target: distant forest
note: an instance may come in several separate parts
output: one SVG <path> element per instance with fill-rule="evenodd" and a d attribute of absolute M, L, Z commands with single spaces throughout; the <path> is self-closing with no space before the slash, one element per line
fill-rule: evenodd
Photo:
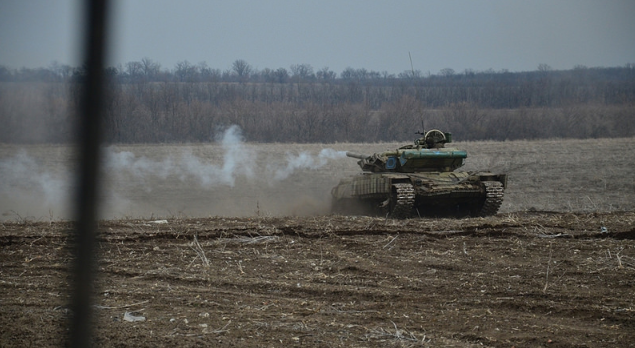
<path fill-rule="evenodd" d="M 241 127 L 246 142 L 285 142 L 308 143 L 410 141 L 418 130 L 436 128 L 453 133 L 455 140 L 498 140 L 564 138 L 635 137 L 635 63 L 621 67 L 593 68 L 578 66 L 570 70 L 554 70 L 544 64 L 529 72 L 453 70 L 448 68 L 436 74 L 424 74 L 419 71 L 405 71 L 397 75 L 360 69 L 348 68 L 338 74 L 326 68 L 316 71 L 309 64 L 300 64 L 285 68 L 257 70 L 244 60 L 236 60 L 228 70 L 211 69 L 205 63 L 194 65 L 183 60 L 172 69 L 164 69 L 150 58 L 106 69 L 108 80 L 104 126 L 107 143 L 150 143 L 209 142 L 222 129 L 234 124 Z M 73 141 L 73 120 L 79 97 L 79 87 L 84 75 L 84 68 L 53 64 L 47 68 L 13 70 L 0 65 L 0 143 L 65 143 Z"/>

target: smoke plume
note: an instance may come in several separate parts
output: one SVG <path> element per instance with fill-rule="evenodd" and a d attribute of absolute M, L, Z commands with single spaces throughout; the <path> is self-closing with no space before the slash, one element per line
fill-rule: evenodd
<path fill-rule="evenodd" d="M 278 181 L 286 179 L 295 172 L 299 170 L 306 169 L 312 170 L 320 168 L 327 164 L 328 160 L 346 157 L 346 151 L 338 151 L 327 148 L 321 150 L 319 154 L 315 157 L 306 152 L 303 152 L 298 155 L 286 154 L 286 165 L 282 168 L 274 169 L 272 178 L 276 181 Z"/>
<path fill-rule="evenodd" d="M 155 178 L 166 179 L 173 176 L 183 182 L 194 180 L 203 188 L 210 189 L 216 186 L 226 186 L 233 187 L 237 177 L 242 176 L 250 179 L 253 175 L 252 151 L 244 145 L 239 127 L 232 126 L 223 132 L 219 139 L 223 153 L 222 162 L 218 164 L 210 163 L 206 160 L 189 152 L 182 153 L 176 157 L 172 156 L 161 160 L 153 160 L 143 156 L 137 157 L 132 152 L 126 151 L 118 152 L 112 148 L 107 148 L 105 165 L 107 172 L 119 176 L 126 174 L 130 175 L 140 184 L 144 184 L 145 180 L 151 176 Z"/>
<path fill-rule="evenodd" d="M 228 214 L 249 212 L 245 206 L 257 207 L 266 202 L 281 202 L 279 206 L 300 207 L 293 200 L 304 201 L 323 198 L 310 195 L 328 191 L 314 182 L 312 187 L 301 186 L 297 191 L 293 191 L 295 186 L 286 182 L 295 174 L 319 170 L 331 160 L 345 157 L 345 152 L 326 148 L 315 154 L 307 152 L 279 154 L 260 150 L 260 145 L 246 144 L 238 126 L 230 126 L 215 136 L 217 145 L 199 145 L 167 146 L 163 145 L 131 146 L 124 150 L 118 150 L 118 146 L 105 147 L 102 165 L 103 175 L 102 195 L 103 205 L 108 212 L 104 219 L 134 211 L 140 214 L 185 211 L 218 211 L 227 213 L 224 209 L 234 208 Z M 26 150 L 22 150 L 9 157 L 0 158 L 0 209 L 1 219 L 10 219 L 16 215 L 40 218 L 54 213 L 56 218 L 70 218 L 69 205 L 75 182 L 71 168 L 72 163 L 66 160 L 69 147 L 52 151 L 45 147 L 28 150 L 35 151 L 32 157 Z M 142 205 L 148 209 L 139 209 Z"/>

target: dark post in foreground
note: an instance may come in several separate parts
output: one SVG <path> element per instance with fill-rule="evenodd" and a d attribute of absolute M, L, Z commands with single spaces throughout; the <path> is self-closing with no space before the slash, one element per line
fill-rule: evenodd
<path fill-rule="evenodd" d="M 93 291 L 93 285 L 95 265 L 94 255 L 96 227 L 95 222 L 98 209 L 98 189 L 100 126 L 102 114 L 104 67 L 106 40 L 107 0 L 87 0 L 85 4 L 87 12 L 87 28 L 84 46 L 86 74 L 83 84 L 77 131 L 79 157 L 78 170 L 78 182 L 75 200 L 75 211 L 76 229 L 74 237 L 74 263 L 72 271 L 72 319 L 70 323 L 70 347 L 86 347 L 91 346 L 92 338 L 92 324 L 91 295 Z"/>

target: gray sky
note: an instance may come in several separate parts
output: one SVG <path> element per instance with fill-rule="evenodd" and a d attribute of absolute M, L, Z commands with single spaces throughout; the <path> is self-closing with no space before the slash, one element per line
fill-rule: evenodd
<path fill-rule="evenodd" d="M 194 65 L 204 61 L 212 68 L 227 70 L 236 59 L 243 59 L 257 69 L 289 67 L 293 64 L 311 64 L 315 70 L 327 67 L 339 74 L 347 67 L 399 73 L 410 69 L 409 51 L 416 70 L 435 74 L 445 67 L 460 72 L 468 68 L 479 71 L 488 69 L 518 71 L 535 70 L 542 62 L 556 69 L 570 69 L 577 65 L 596 66 L 622 66 L 627 63 L 635 63 L 635 0 L 535 0 L 531 1 L 475 0 L 394 0 L 390 1 L 364 0 L 243 0 L 221 1 L 185 0 L 117 0 L 112 12 L 112 42 L 110 65 L 149 58 L 160 63 L 163 68 L 172 69 L 177 62 L 186 60 Z M 79 64 L 78 48 L 82 30 L 80 0 L 0 0 L 0 64 L 13 68 L 26 67 L 47 67 L 54 61 L 75 66 Z"/>

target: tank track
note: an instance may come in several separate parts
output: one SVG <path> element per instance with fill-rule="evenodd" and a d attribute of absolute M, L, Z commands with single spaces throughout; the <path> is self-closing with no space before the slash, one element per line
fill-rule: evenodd
<path fill-rule="evenodd" d="M 480 211 L 478 215 L 482 217 L 495 215 L 498 211 L 502 203 L 504 194 L 504 189 L 502 183 L 497 181 L 486 181 L 481 183 L 485 186 L 486 194 L 486 198 Z"/>
<path fill-rule="evenodd" d="M 392 185 L 394 186 L 396 192 L 395 197 L 395 204 L 391 214 L 392 218 L 403 219 L 407 218 L 411 216 L 414 205 L 415 199 L 415 191 L 413 185 L 408 183 L 397 183 Z"/>

